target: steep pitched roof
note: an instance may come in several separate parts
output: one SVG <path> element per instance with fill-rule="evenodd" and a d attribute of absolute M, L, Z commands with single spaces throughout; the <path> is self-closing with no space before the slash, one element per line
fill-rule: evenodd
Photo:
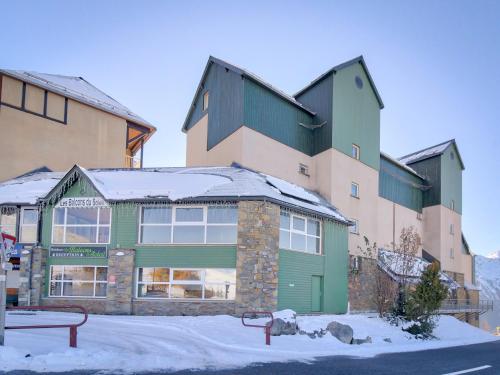
<path fill-rule="evenodd" d="M 333 220 L 346 225 L 352 224 L 338 210 L 318 194 L 307 190 L 283 180 L 279 179 L 239 167 L 182 167 L 160 168 L 126 169 L 86 169 L 75 165 L 41 200 L 51 202 L 57 200 L 65 189 L 80 177 L 84 179 L 108 202 L 142 202 L 161 201 L 181 203 L 197 201 L 246 200 L 267 200 L 286 207 L 306 212 Z"/>
<path fill-rule="evenodd" d="M 97 88 L 82 77 L 59 75 L 33 72 L 29 71 L 0 69 L 0 73 L 20 80 L 41 88 L 64 96 L 115 115 L 135 123 L 148 127 L 153 133 L 157 129 L 150 123 L 108 95 Z"/>
<path fill-rule="evenodd" d="M 196 100 L 203 87 L 203 83 L 205 80 L 211 64 L 217 64 L 223 67 L 251 80 L 261 86 L 272 92 L 276 95 L 300 109 L 314 116 L 316 113 L 302 104 L 294 98 L 268 83 L 258 76 L 244 69 L 220 59 L 210 56 L 208 60 L 201 78 L 182 128 L 182 131 L 186 132 L 187 125 L 195 105 Z"/>
<path fill-rule="evenodd" d="M 455 139 L 452 139 L 436 145 L 426 148 L 398 158 L 399 161 L 407 165 L 411 164 L 434 157 L 441 155 L 452 145 L 455 145 L 455 147 L 462 169 L 466 169 L 464 165 L 457 146 Z"/>
<path fill-rule="evenodd" d="M 331 74 L 334 74 L 339 71 L 345 68 L 354 64 L 359 63 L 363 68 L 367 76 L 379 104 L 380 109 L 384 109 L 384 105 L 381 97 L 377 89 L 369 71 L 362 55 L 355 58 L 335 66 L 314 80 L 308 85 L 293 95 L 295 98 L 316 84 L 324 78 Z"/>

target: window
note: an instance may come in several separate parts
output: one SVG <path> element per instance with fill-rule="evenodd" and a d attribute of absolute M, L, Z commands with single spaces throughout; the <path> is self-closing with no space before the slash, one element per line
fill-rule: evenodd
<path fill-rule="evenodd" d="M 450 248 L 450 258 L 453 259 L 454 259 L 454 249 L 452 248 Z"/>
<path fill-rule="evenodd" d="M 357 198 L 359 198 L 359 185 L 356 183 L 352 182 L 351 185 L 351 196 Z"/>
<path fill-rule="evenodd" d="M 77 208 L 57 207 L 54 209 L 53 218 L 52 243 L 59 244 L 107 244 L 110 240 L 111 208 L 107 207 L 87 208 Z"/>
<path fill-rule="evenodd" d="M 208 109 L 209 101 L 209 93 L 210 92 L 206 91 L 203 96 L 203 111 L 207 110 Z"/>
<path fill-rule="evenodd" d="M 300 251 L 316 254 L 321 254 L 321 225 L 320 221 L 302 216 L 297 215 L 282 211 L 280 217 L 280 227 L 279 246 L 280 248 Z"/>
<path fill-rule="evenodd" d="M 450 224 L 450 234 L 453 235 L 454 235 L 454 224 Z"/>
<path fill-rule="evenodd" d="M 183 269 L 161 268 L 138 268 L 137 273 L 137 290 L 136 294 L 138 298 L 159 298 L 182 299 L 226 300 L 235 300 L 236 274 L 236 269 Z"/>
<path fill-rule="evenodd" d="M 354 219 L 352 219 L 350 220 L 354 223 L 349 228 L 350 233 L 357 234 L 359 234 L 359 224 L 358 220 Z"/>
<path fill-rule="evenodd" d="M 101 298 L 106 297 L 107 281 L 107 267 L 97 266 L 56 266 L 51 266 L 50 275 L 49 297 L 80 297 Z"/>
<path fill-rule="evenodd" d="M 20 236 L 19 243 L 35 243 L 37 240 L 38 218 L 38 210 L 30 208 L 22 208 L 21 212 L 20 221 L 20 229 L 19 238 Z"/>
<path fill-rule="evenodd" d="M 168 244 L 172 243 L 187 244 L 233 244 L 237 242 L 237 230 L 238 212 L 236 206 L 216 206 L 156 207 L 146 207 L 142 208 L 141 212 L 140 227 L 140 243 L 147 244 Z"/>
<path fill-rule="evenodd" d="M 358 145 L 352 144 L 352 154 L 351 156 L 355 159 L 359 160 L 360 158 L 360 147 Z"/>
<path fill-rule="evenodd" d="M 0 214 L 0 231 L 8 234 L 14 236 L 16 236 L 16 230 L 17 214 L 15 210 L 11 210 L 13 211 L 8 211 Z"/>
<path fill-rule="evenodd" d="M 455 210 L 455 201 L 453 200 L 451 200 L 450 205 L 451 210 Z"/>
<path fill-rule="evenodd" d="M 417 218 L 418 220 L 422 220 L 423 217 L 421 212 L 417 212 Z"/>
<path fill-rule="evenodd" d="M 301 174 L 305 176 L 310 177 L 309 173 L 309 169 L 307 165 L 300 163 L 299 164 L 299 171 L 298 169 L 299 174 Z"/>

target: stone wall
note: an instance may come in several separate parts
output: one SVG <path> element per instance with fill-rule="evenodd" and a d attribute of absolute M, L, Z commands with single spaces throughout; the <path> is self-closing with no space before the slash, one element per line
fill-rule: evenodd
<path fill-rule="evenodd" d="M 161 300 L 141 300 L 137 299 L 133 301 L 132 311 L 134 315 L 187 315 L 191 316 L 206 315 L 218 315 L 222 314 L 229 315 L 235 315 L 235 301 L 183 301 Z"/>
<path fill-rule="evenodd" d="M 20 260 L 20 282 L 18 302 L 20 306 L 25 306 L 29 305 L 34 306 L 41 304 L 41 299 L 43 295 L 45 287 L 45 278 L 47 270 L 47 262 L 48 250 L 39 247 L 35 247 L 30 250 L 24 250 Z"/>
<path fill-rule="evenodd" d="M 106 306 L 107 302 L 105 298 L 101 298 L 97 299 L 93 298 L 92 299 L 78 298 L 61 298 L 59 297 L 55 298 L 45 297 L 41 299 L 41 305 L 54 305 L 58 306 L 67 305 L 78 305 L 82 306 L 87 309 L 88 312 L 92 314 L 106 314 Z M 71 311 L 69 310 L 61 309 L 60 311 Z"/>
<path fill-rule="evenodd" d="M 378 267 L 376 259 L 364 257 L 357 257 L 359 264 L 358 270 L 353 270 L 350 266 L 348 271 L 349 273 L 348 279 L 349 283 L 349 308 L 351 312 L 372 312 L 377 310 L 376 304 L 374 298 L 376 290 L 375 288 L 376 282 L 376 274 L 378 271 Z M 350 265 L 353 265 L 353 258 L 357 256 L 350 255 Z"/>
<path fill-rule="evenodd" d="M 111 249 L 108 253 L 108 276 L 106 312 L 108 314 L 127 315 L 132 313 L 132 301 L 134 286 L 135 249 Z"/>
<path fill-rule="evenodd" d="M 241 201 L 239 207 L 236 275 L 237 279 L 236 290 L 236 313 L 239 314 L 248 310 L 273 311 L 277 310 L 278 284 L 280 206 L 264 201 Z"/>

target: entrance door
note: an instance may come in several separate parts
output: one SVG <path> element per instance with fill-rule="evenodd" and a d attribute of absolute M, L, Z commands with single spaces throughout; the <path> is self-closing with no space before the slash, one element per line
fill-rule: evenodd
<path fill-rule="evenodd" d="M 312 302 L 311 311 L 314 312 L 321 312 L 322 310 L 322 305 L 321 300 L 322 302 L 323 286 L 323 280 L 322 276 L 312 276 L 312 280 L 311 284 L 312 288 L 311 300 Z"/>

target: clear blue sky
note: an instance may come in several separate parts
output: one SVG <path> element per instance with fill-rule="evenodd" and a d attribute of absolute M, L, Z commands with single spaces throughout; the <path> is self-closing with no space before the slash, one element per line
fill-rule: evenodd
<path fill-rule="evenodd" d="M 479 254 L 500 250 L 500 145 L 500 1 L 369 1 L 318 2 L 272 1 L 136 1 L 87 1 L 9 1 L 2 4 L 2 40 L 0 50 L 0 67 L 82 76 L 157 126 L 158 132 L 145 147 L 146 166 L 185 165 L 185 137 L 180 130 L 208 56 L 213 55 L 246 68 L 288 93 L 294 92 L 334 65 L 363 54 L 385 104 L 382 114 L 381 149 L 396 157 L 452 138 L 456 139 L 466 166 L 463 185 L 463 229 L 473 250 Z"/>

